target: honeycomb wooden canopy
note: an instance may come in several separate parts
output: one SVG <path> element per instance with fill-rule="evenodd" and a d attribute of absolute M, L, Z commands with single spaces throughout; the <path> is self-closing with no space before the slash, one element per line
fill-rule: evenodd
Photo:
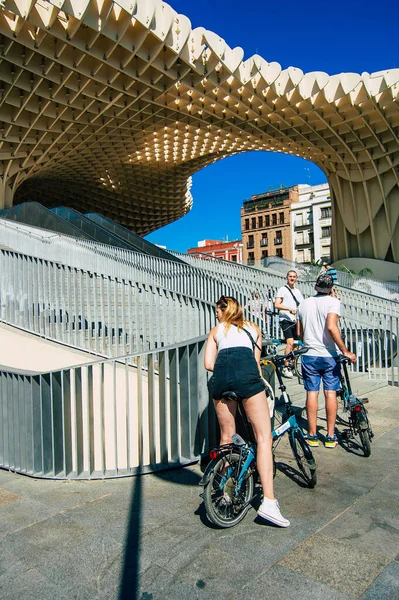
<path fill-rule="evenodd" d="M 216 33 L 200 28 L 192 29 L 189 19 L 160 0 L 2 0 L 0 12 L 0 129 L 0 207 L 34 199 L 49 207 L 62 204 L 83 211 L 97 211 L 144 235 L 185 215 L 192 207 L 191 175 L 205 166 L 228 155 L 253 150 L 276 151 L 305 158 L 320 166 L 329 180 L 333 204 L 333 253 L 335 259 L 353 255 L 399 261 L 399 190 L 398 186 L 399 68 L 371 74 L 344 73 L 330 76 L 322 72 L 303 73 L 298 67 L 283 68 L 255 54 L 245 61 L 242 48 L 230 48 Z"/>

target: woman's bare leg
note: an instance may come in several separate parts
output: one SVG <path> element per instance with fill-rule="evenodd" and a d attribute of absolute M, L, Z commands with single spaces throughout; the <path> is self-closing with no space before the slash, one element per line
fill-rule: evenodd
<path fill-rule="evenodd" d="M 244 408 L 248 418 L 252 425 L 257 443 L 257 466 L 263 490 L 264 497 L 273 500 L 274 498 L 273 473 L 272 442 L 270 414 L 265 392 L 260 393 L 244 401 Z"/>
<path fill-rule="evenodd" d="M 231 436 L 236 432 L 235 417 L 237 409 L 237 402 L 233 400 L 214 400 L 215 408 L 220 427 L 221 433 L 220 445 L 228 444 L 232 442 Z"/>

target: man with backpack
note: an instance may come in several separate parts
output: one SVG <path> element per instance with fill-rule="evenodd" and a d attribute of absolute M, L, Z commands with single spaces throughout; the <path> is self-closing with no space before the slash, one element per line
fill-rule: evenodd
<path fill-rule="evenodd" d="M 275 309 L 279 310 L 279 323 L 283 333 L 286 344 L 285 354 L 289 354 L 293 349 L 295 339 L 298 339 L 297 332 L 297 328 L 296 324 L 298 307 L 304 299 L 302 293 L 295 286 L 298 276 L 296 271 L 290 270 L 287 274 L 287 284 L 279 288 L 277 292 L 274 304 Z M 294 377 L 292 371 L 287 361 L 282 371 L 283 376 L 290 378 Z"/>

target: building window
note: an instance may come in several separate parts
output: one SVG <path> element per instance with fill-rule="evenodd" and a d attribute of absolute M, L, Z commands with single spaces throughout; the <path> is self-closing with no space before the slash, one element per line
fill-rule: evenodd
<path fill-rule="evenodd" d="M 256 229 L 256 217 L 253 217 L 251 221 L 252 221 L 251 223 L 252 229 Z"/>
<path fill-rule="evenodd" d="M 247 265 L 249 266 L 253 266 L 255 262 L 254 258 L 254 254 L 253 252 L 249 252 L 248 256 Z"/>
<path fill-rule="evenodd" d="M 282 248 L 277 248 L 276 251 L 276 256 L 281 257 L 282 259 L 283 255 L 283 251 Z"/>
<path fill-rule="evenodd" d="M 331 207 L 324 207 L 326 208 L 321 208 L 321 218 L 331 218 L 332 216 L 332 211 Z"/>
<path fill-rule="evenodd" d="M 262 228 L 263 226 L 263 216 L 259 216 L 258 219 L 258 228 Z"/>
<path fill-rule="evenodd" d="M 304 225 L 303 224 L 303 213 L 300 213 L 296 215 L 295 220 L 295 225 L 296 227 Z"/>
<path fill-rule="evenodd" d="M 296 245 L 299 245 L 304 244 L 304 233 L 303 231 L 296 233 L 295 241 Z"/>
<path fill-rule="evenodd" d="M 247 248 L 248 249 L 254 248 L 254 237 L 253 235 L 249 235 L 248 237 Z"/>
<path fill-rule="evenodd" d="M 321 228 L 322 238 L 326 238 L 331 236 L 331 226 L 326 226 L 328 227 L 323 227 Z"/>
<path fill-rule="evenodd" d="M 267 235 L 263 235 L 263 236 L 260 242 L 260 246 L 263 247 L 268 246 L 268 239 Z"/>
<path fill-rule="evenodd" d="M 277 225 L 277 213 L 273 213 L 272 216 L 272 224 L 273 226 Z"/>
<path fill-rule="evenodd" d="M 232 263 L 233 262 L 237 262 L 237 255 L 233 255 L 231 258 Z"/>
<path fill-rule="evenodd" d="M 265 227 L 270 227 L 270 215 L 266 215 L 265 218 Z"/>
<path fill-rule="evenodd" d="M 246 218 L 245 221 L 245 230 L 249 230 L 249 218 Z"/>
<path fill-rule="evenodd" d="M 279 215 L 279 224 L 284 224 L 284 212 L 280 212 Z"/>
<path fill-rule="evenodd" d="M 276 231 L 276 236 L 274 240 L 274 244 L 282 244 L 282 232 L 283 231 L 280 230 Z"/>
<path fill-rule="evenodd" d="M 268 257 L 268 250 L 262 250 L 262 253 L 261 258 L 264 259 Z"/>

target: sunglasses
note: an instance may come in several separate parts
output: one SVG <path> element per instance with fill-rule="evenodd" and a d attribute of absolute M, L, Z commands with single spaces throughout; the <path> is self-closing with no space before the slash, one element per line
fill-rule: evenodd
<path fill-rule="evenodd" d="M 229 300 L 233 300 L 231 301 L 237 302 L 237 301 L 234 297 L 228 296 L 226 296 L 222 295 L 219 300 L 218 300 L 216 304 L 218 305 L 221 304 L 225 304 L 227 307 L 228 301 Z"/>

